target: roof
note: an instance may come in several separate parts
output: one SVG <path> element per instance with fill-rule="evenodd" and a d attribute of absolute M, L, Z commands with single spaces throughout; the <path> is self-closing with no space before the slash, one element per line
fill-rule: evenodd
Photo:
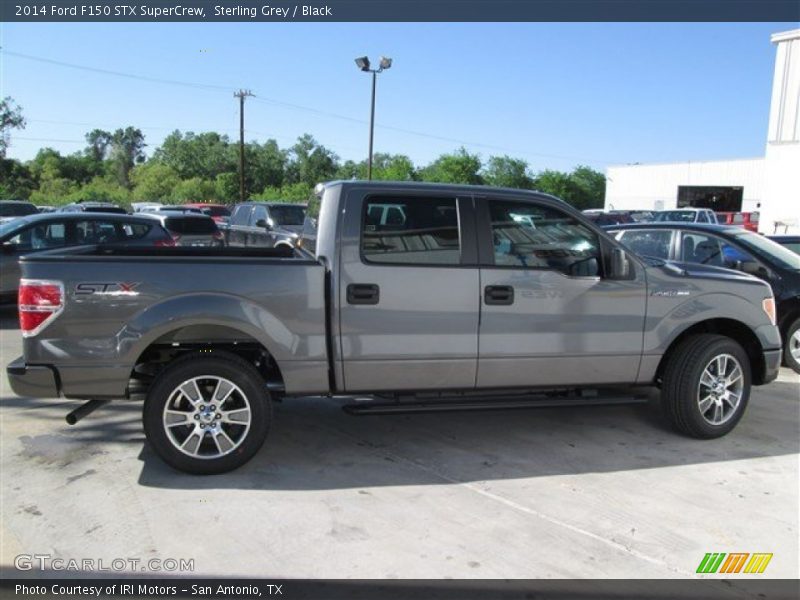
<path fill-rule="evenodd" d="M 117 213 L 89 212 L 50 212 L 46 213 L 38 213 L 15 217 L 12 222 L 23 223 L 37 223 L 41 221 L 62 221 L 85 220 L 89 219 L 94 220 L 110 220 L 147 223 L 147 218 L 139 214 L 133 215 Z"/>
<path fill-rule="evenodd" d="M 733 235 L 736 234 L 747 233 L 747 230 L 741 227 L 733 225 L 720 225 L 703 223 L 673 222 L 646 222 L 630 224 L 621 224 L 609 226 L 605 229 L 614 230 L 625 230 L 629 229 L 633 230 L 662 229 L 681 229 L 694 230 Z"/>

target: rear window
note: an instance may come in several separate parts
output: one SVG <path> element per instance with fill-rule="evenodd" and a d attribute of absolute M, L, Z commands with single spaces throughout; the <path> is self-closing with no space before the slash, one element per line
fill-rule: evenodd
<path fill-rule="evenodd" d="M 165 220 L 165 227 L 169 230 L 180 234 L 193 235 L 212 234 L 218 230 L 216 225 L 210 217 L 206 218 L 198 217 L 170 217 Z"/>
<path fill-rule="evenodd" d="M 2 202 L 0 205 L 0 217 L 5 217 L 24 216 L 39 213 L 38 209 L 32 204 L 21 202 Z"/>

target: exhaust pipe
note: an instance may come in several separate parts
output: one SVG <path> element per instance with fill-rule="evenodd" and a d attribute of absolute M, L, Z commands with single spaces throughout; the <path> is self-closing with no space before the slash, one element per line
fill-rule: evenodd
<path fill-rule="evenodd" d="M 88 401 L 66 415 L 66 422 L 70 425 L 74 425 L 79 421 L 93 412 L 105 404 L 109 402 L 109 400 L 94 399 Z"/>

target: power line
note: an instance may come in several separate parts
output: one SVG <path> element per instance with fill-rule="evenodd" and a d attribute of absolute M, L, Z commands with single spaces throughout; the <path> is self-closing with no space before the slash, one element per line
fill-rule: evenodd
<path fill-rule="evenodd" d="M 602 160 L 595 158 L 567 155 L 559 155 L 507 148 L 507 147 L 438 135 L 395 126 L 383 125 L 375 123 L 375 127 L 409 135 L 472 147 L 503 152 L 523 156 L 564 160 L 577 160 L 595 163 L 604 163 L 625 162 L 616 160 Z M 1 53 L 24 59 L 102 74 L 116 76 L 162 84 L 181 86 L 210 91 L 224 91 L 229 92 L 234 86 L 226 86 L 164 79 L 81 65 L 1 49 Z M 270 98 L 260 97 L 254 101 L 294 110 L 298 110 L 326 117 L 364 125 L 367 121 L 349 116 L 289 102 L 282 101 Z"/>

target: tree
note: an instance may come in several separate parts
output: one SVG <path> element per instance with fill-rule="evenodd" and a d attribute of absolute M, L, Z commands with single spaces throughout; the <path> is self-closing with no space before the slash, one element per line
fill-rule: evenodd
<path fill-rule="evenodd" d="M 484 170 L 483 175 L 484 179 L 488 185 L 522 189 L 533 189 L 533 178 L 529 172 L 528 165 L 526 161 L 505 156 L 491 156 Z"/>
<path fill-rule="evenodd" d="M 143 162 L 145 158 L 143 150 L 146 145 L 144 141 L 144 135 L 138 128 L 128 127 L 124 129 L 117 129 L 111 137 L 111 147 L 110 158 L 118 183 L 129 190 L 131 186 L 129 175 L 135 164 Z"/>
<path fill-rule="evenodd" d="M 290 150 L 285 179 L 287 183 L 295 183 L 302 182 L 311 188 L 318 183 L 333 179 L 338 169 L 338 156 L 320 144 L 309 134 L 304 134 Z"/>
<path fill-rule="evenodd" d="M 577 166 L 570 175 L 575 189 L 575 195 L 571 201 L 578 209 L 597 208 L 602 208 L 604 205 L 606 182 L 605 175 L 587 166 Z"/>
<path fill-rule="evenodd" d="M 21 107 L 16 104 L 10 96 L 3 98 L 0 102 L 0 159 L 5 158 L 7 149 L 10 142 L 10 133 L 12 129 L 24 129 L 26 123 L 22 113 Z"/>
<path fill-rule="evenodd" d="M 28 166 L 23 164 L 19 160 L 0 158 L 0 198 L 17 199 L 27 199 L 33 190 L 37 187 L 35 179 Z"/>
<path fill-rule="evenodd" d="M 282 151 L 275 140 L 270 139 L 263 144 L 252 142 L 245 145 L 245 185 L 247 190 L 262 190 L 267 187 L 281 187 L 284 181 L 284 173 L 287 161 L 286 152 Z M 237 145 L 232 146 L 238 154 L 238 149 Z M 239 173 L 235 170 L 234 174 Z"/>
<path fill-rule="evenodd" d="M 183 179 L 199 178 L 207 180 L 214 180 L 220 173 L 229 172 L 238 172 L 238 149 L 229 143 L 228 137 L 214 132 L 209 132 L 198 134 L 191 132 L 184 134 L 176 130 L 165 138 L 163 144 L 154 152 L 153 159 L 170 167 Z"/>
<path fill-rule="evenodd" d="M 194 202 L 203 202 L 217 199 L 216 189 L 213 181 L 205 180 L 198 177 L 195 177 L 179 182 L 174 189 L 170 200 L 175 203 Z"/>
<path fill-rule="evenodd" d="M 238 202 L 240 191 L 239 186 L 240 186 L 238 174 L 233 172 L 219 173 L 214 182 L 216 198 L 221 202 L 230 203 Z"/>
<path fill-rule="evenodd" d="M 87 183 L 71 191 L 64 199 L 67 203 L 76 202 L 85 202 L 89 201 L 98 202 L 111 202 L 116 204 L 125 206 L 129 205 L 131 196 L 129 190 L 121 185 L 112 177 L 97 176 Z"/>
<path fill-rule="evenodd" d="M 88 146 L 85 151 L 86 155 L 90 157 L 95 163 L 101 163 L 107 158 L 108 152 L 112 142 L 112 134 L 106 131 L 99 129 L 95 129 L 85 135 Z"/>
<path fill-rule="evenodd" d="M 376 180 L 391 181 L 410 181 L 416 179 L 416 170 L 410 158 L 404 155 L 384 153 L 376 153 L 373 158 L 372 178 Z M 339 167 L 335 176 L 339 179 L 367 179 L 367 161 L 355 162 L 349 159 Z"/>
<path fill-rule="evenodd" d="M 535 189 L 544 193 L 550 194 L 569 202 L 573 195 L 573 182 L 569 174 L 560 171 L 550 170 L 544 170 L 538 174 L 535 180 Z"/>
<path fill-rule="evenodd" d="M 294 202 L 304 202 L 308 201 L 313 192 L 313 187 L 301 182 L 290 184 L 281 187 L 268 187 L 260 194 L 252 197 L 256 200 Z"/>
<path fill-rule="evenodd" d="M 157 201 L 164 202 L 169 201 L 175 189 L 181 181 L 177 174 L 170 166 L 151 161 L 133 168 L 130 174 L 130 180 L 133 186 L 133 199 L 137 201 Z"/>
<path fill-rule="evenodd" d="M 480 174 L 481 162 L 479 156 L 470 154 L 462 147 L 455 153 L 442 155 L 432 163 L 421 170 L 420 174 L 422 181 L 446 183 L 475 184 L 482 184 L 483 180 Z"/>

